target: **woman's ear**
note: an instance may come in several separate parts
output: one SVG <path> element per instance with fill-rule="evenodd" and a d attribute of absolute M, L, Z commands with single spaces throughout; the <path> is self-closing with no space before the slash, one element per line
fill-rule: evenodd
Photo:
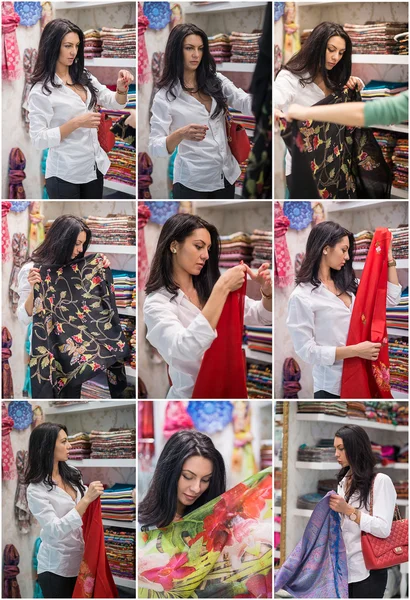
<path fill-rule="evenodd" d="M 176 242 L 172 242 L 170 246 L 170 249 L 173 254 L 176 254 L 178 250 L 178 243 Z"/>

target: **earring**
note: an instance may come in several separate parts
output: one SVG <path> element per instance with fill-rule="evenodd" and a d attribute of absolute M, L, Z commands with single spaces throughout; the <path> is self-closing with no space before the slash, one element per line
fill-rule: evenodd
<path fill-rule="evenodd" d="M 175 248 L 172 248 L 172 253 L 176 254 L 176 252 L 177 252 Z"/>
<path fill-rule="evenodd" d="M 323 254 L 327 255 L 327 252 L 325 251 L 324 250 Z"/>

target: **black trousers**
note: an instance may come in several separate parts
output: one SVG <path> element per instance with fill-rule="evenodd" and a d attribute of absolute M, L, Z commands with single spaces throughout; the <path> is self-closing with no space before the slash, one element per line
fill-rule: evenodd
<path fill-rule="evenodd" d="M 200 192 L 189 188 L 180 183 L 173 184 L 173 195 L 174 199 L 234 199 L 235 191 L 235 185 L 228 182 L 226 178 L 224 178 L 224 188 L 211 192 Z"/>
<path fill-rule="evenodd" d="M 348 584 L 348 590 L 349 598 L 383 598 L 387 583 L 388 572 L 387 569 L 371 570 L 368 578 L 359 582 Z"/>
<path fill-rule="evenodd" d="M 317 399 L 327 399 L 325 398 L 334 399 L 340 399 L 340 396 L 335 395 L 323 390 L 319 390 L 321 391 L 314 392 L 314 398 Z"/>
<path fill-rule="evenodd" d="M 102 199 L 103 195 L 103 174 L 97 169 L 96 171 L 97 175 L 96 179 L 84 184 L 75 184 L 56 177 L 50 177 L 45 180 L 47 192 L 50 199 Z"/>
<path fill-rule="evenodd" d="M 63 577 L 50 572 L 44 572 L 38 575 L 38 581 L 43 593 L 44 598 L 72 598 L 73 593 L 77 578 L 78 577 Z"/>

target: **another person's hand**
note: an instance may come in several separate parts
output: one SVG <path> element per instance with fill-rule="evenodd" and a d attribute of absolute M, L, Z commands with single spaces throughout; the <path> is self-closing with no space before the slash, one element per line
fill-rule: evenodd
<path fill-rule="evenodd" d="M 109 268 L 111 263 L 110 262 L 108 258 L 103 254 L 102 255 L 102 261 L 103 259 L 102 266 L 105 268 Z"/>
<path fill-rule="evenodd" d="M 308 107 L 296 104 L 291 104 L 288 109 L 287 113 L 283 116 L 285 117 L 287 121 L 297 120 L 299 121 L 303 121 L 308 120 L 306 116 L 306 111 L 310 108 Z"/>
<path fill-rule="evenodd" d="M 346 514 L 349 510 L 351 508 L 347 502 L 345 501 L 343 497 L 336 494 L 331 494 L 329 501 L 329 505 L 331 509 L 339 513 Z"/>
<path fill-rule="evenodd" d="M 101 117 L 100 113 L 92 112 L 88 112 L 84 114 L 76 117 L 78 128 L 93 128 L 98 129 L 100 123 Z"/>
<path fill-rule="evenodd" d="M 93 481 L 95 482 L 91 482 L 86 493 L 85 492 L 84 498 L 90 503 L 97 499 L 97 498 L 103 494 L 104 490 L 103 484 L 99 481 Z"/>
<path fill-rule="evenodd" d="M 117 89 L 122 92 L 127 92 L 128 90 L 129 85 L 134 79 L 133 75 L 127 70 L 123 69 L 119 71 L 117 81 Z"/>
<path fill-rule="evenodd" d="M 272 296 L 272 282 L 271 275 L 269 269 L 269 263 L 263 263 L 258 269 L 256 273 L 248 266 L 246 265 L 247 272 L 251 279 L 259 283 L 263 292 L 267 296 Z"/>
<path fill-rule="evenodd" d="M 280 110 L 276 108 L 274 110 L 274 116 L 275 120 L 278 120 L 280 118 L 284 118 L 285 116 L 285 114 Z"/>
<path fill-rule="evenodd" d="M 125 121 L 125 125 L 128 125 L 135 129 L 136 129 L 136 110 L 134 109 L 127 109 L 130 113 L 130 114 Z"/>
<path fill-rule="evenodd" d="M 206 131 L 209 129 L 206 125 L 190 124 L 181 128 L 182 139 L 194 141 L 203 141 L 206 135 Z"/>
<path fill-rule="evenodd" d="M 229 292 L 237 290 L 241 288 L 245 280 L 246 274 L 246 266 L 242 264 L 237 266 L 230 268 L 224 273 L 223 273 L 218 281 L 221 284 L 225 284 Z"/>
<path fill-rule="evenodd" d="M 29 281 L 31 287 L 33 288 L 33 286 L 37 283 L 41 283 L 40 269 L 35 267 L 33 267 L 29 270 L 28 277 L 28 283 Z"/>
<path fill-rule="evenodd" d="M 369 341 L 365 341 L 355 345 L 356 355 L 361 358 L 374 361 L 377 360 L 380 351 L 381 343 L 374 343 Z"/>
<path fill-rule="evenodd" d="M 350 89 L 354 89 L 356 86 L 357 83 L 358 89 L 360 92 L 363 89 L 364 85 L 360 78 L 352 76 L 351 76 L 347 82 L 347 84 L 346 84 Z"/>

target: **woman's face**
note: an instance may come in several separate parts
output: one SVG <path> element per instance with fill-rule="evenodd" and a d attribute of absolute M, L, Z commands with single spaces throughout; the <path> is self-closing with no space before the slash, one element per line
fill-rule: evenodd
<path fill-rule="evenodd" d="M 68 461 L 68 454 L 71 446 L 68 440 L 67 435 L 62 428 L 59 432 L 56 442 L 54 452 L 54 461 Z"/>
<path fill-rule="evenodd" d="M 199 456 L 192 456 L 184 462 L 178 483 L 177 492 L 177 498 L 182 505 L 189 506 L 193 504 L 206 490 L 209 486 L 213 471 L 213 465 L 210 459 Z"/>
<path fill-rule="evenodd" d="M 334 247 L 326 246 L 323 250 L 328 253 L 323 255 L 326 265 L 335 270 L 341 270 L 344 266 L 347 260 L 349 260 L 349 251 L 350 245 L 348 236 L 345 236 L 338 241 Z"/>
<path fill-rule="evenodd" d="M 191 275 L 199 275 L 209 257 L 209 253 L 211 246 L 211 236 L 207 229 L 201 228 L 193 231 L 191 235 L 186 238 L 183 243 L 172 242 L 170 249 L 173 254 L 173 260 L 174 268 L 181 269 L 187 272 Z M 176 253 L 172 252 L 176 249 Z"/>
<path fill-rule="evenodd" d="M 83 252 L 83 247 L 86 241 L 86 233 L 82 230 L 78 235 L 75 244 L 73 252 L 71 258 L 73 259 Z"/>
<path fill-rule="evenodd" d="M 191 34 L 184 38 L 183 46 L 184 70 L 194 72 L 198 67 L 202 59 L 203 53 L 203 48 L 204 48 L 202 39 L 199 35 Z"/>
<path fill-rule="evenodd" d="M 71 32 L 64 36 L 60 46 L 60 52 L 58 61 L 62 66 L 67 67 L 72 65 L 77 55 L 80 44 L 80 39 L 77 33 Z"/>
<path fill-rule="evenodd" d="M 336 36 L 332 36 L 328 41 L 326 51 L 326 69 L 329 70 L 333 69 L 336 64 L 342 59 L 343 55 L 346 50 L 346 44 L 343 38 Z"/>
<path fill-rule="evenodd" d="M 344 444 L 342 439 L 338 437 L 335 437 L 334 440 L 335 454 L 337 462 L 343 467 L 349 466 L 346 455 L 344 447 Z"/>

